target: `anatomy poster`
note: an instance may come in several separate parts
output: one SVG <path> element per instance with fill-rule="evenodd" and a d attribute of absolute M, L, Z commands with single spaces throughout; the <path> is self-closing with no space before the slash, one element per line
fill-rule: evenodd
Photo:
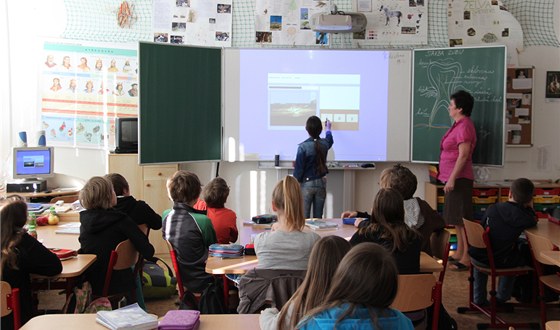
<path fill-rule="evenodd" d="M 365 15 L 367 19 L 367 25 L 365 31 L 361 32 L 357 32 L 353 34 L 353 43 L 355 46 L 360 45 L 426 45 L 428 40 L 428 0 L 353 0 L 353 11 L 361 13 Z"/>
<path fill-rule="evenodd" d="M 153 41 L 161 43 L 181 44 L 203 46 L 230 47 L 232 36 L 232 10 L 233 12 L 232 0 L 153 0 Z"/>
<path fill-rule="evenodd" d="M 329 9 L 328 2 L 324 1 L 306 0 L 255 0 L 255 40 L 257 43 L 294 46 L 295 45 L 325 45 L 329 44 L 328 34 L 311 30 L 311 18 L 315 15 L 323 13 L 329 13 Z"/>
<path fill-rule="evenodd" d="M 64 42 L 50 41 L 45 42 L 39 65 L 42 69 L 41 93 L 42 127 L 46 132 L 46 137 L 49 145 L 101 148 L 114 148 L 114 117 L 138 117 L 139 91 L 137 72 L 137 51 L 135 45 L 114 47 L 114 45 L 85 42 L 72 42 L 65 40 Z"/>

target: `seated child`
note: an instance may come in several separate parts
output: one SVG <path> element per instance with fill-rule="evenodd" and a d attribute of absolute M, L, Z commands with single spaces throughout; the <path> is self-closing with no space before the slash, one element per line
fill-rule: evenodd
<path fill-rule="evenodd" d="M 145 202 L 141 200 L 136 200 L 130 193 L 129 185 L 126 179 L 121 175 L 117 173 L 111 173 L 105 176 L 112 182 L 114 190 L 117 196 L 117 204 L 114 206 L 115 210 L 120 211 L 130 216 L 137 225 L 146 224 L 150 229 L 157 230 L 162 227 L 162 218 Z"/>
<path fill-rule="evenodd" d="M 225 244 L 231 243 L 236 241 L 238 237 L 238 230 L 236 224 L 236 215 L 234 211 L 224 206 L 227 200 L 230 190 L 225 180 L 220 177 L 216 177 L 207 184 L 203 189 L 203 198 L 207 206 L 206 210 L 208 216 L 212 222 L 217 238 L 218 243 Z"/>
<path fill-rule="evenodd" d="M 507 201 L 491 205 L 486 212 L 481 223 L 485 228 L 490 227 L 490 239 L 495 263 L 497 268 L 508 268 L 532 264 L 526 239 L 520 237 L 524 230 L 537 225 L 537 218 L 532 206 L 534 186 L 530 180 L 523 178 L 519 178 L 512 183 Z M 486 288 L 487 284 L 487 275 L 480 272 L 474 267 L 474 303 L 481 305 L 488 304 Z M 515 277 L 500 277 L 496 297 L 498 302 L 505 302 L 511 298 Z M 468 250 L 472 263 L 487 264 L 488 260 L 486 249 L 480 249 L 469 246 Z"/>
<path fill-rule="evenodd" d="M 383 170 L 380 177 L 380 188 L 392 188 L 398 191 L 402 196 L 404 200 L 405 216 L 405 222 L 409 227 L 417 230 L 422 237 L 421 250 L 431 255 L 430 244 L 430 237 L 433 232 L 442 230 L 445 226 L 444 220 L 427 202 L 422 199 L 417 197 L 413 197 L 417 187 L 417 177 L 406 167 L 399 164 Z M 371 218 L 367 212 L 351 211 L 344 211 L 340 217 L 344 218 L 350 217 Z M 355 226 L 364 226 L 368 222 L 360 224 L 361 220 L 356 220 Z"/>
<path fill-rule="evenodd" d="M 399 192 L 391 188 L 383 188 L 378 191 L 373 204 L 372 215 L 372 220 L 365 226 L 361 226 L 355 234 L 351 238 L 350 242 L 353 246 L 363 242 L 372 242 L 380 244 L 388 250 L 393 256 L 400 274 L 412 274 L 419 273 L 420 265 L 420 251 L 421 237 L 417 232 L 406 225 L 404 221 L 404 213 L 403 200 Z"/>
<path fill-rule="evenodd" d="M 302 283 L 289 301 L 285 304 L 280 312 L 275 308 L 268 308 L 261 312 L 260 319 L 260 326 L 262 330 L 289 329 L 294 329 L 306 312 L 319 305 L 325 299 L 327 292 L 331 286 L 331 282 L 335 271 L 345 254 L 350 250 L 351 246 L 348 241 L 341 237 L 335 236 L 325 236 L 317 241 L 313 247 L 309 258 L 308 269 L 305 278 Z"/>
<path fill-rule="evenodd" d="M 272 210 L 277 213 L 278 220 L 273 226 L 271 231 L 258 234 L 255 238 L 254 242 L 255 250 L 258 260 L 258 264 L 257 268 L 268 269 L 303 270 L 307 269 L 309 255 L 314 244 L 319 239 L 319 235 L 313 232 L 304 232 L 305 222 L 303 207 L 303 198 L 299 182 L 292 176 L 286 176 L 284 179 L 277 183 L 273 191 L 272 198 Z"/>
<path fill-rule="evenodd" d="M 62 269 L 61 260 L 54 254 L 36 239 L 26 233 L 28 232 L 23 228 L 27 221 L 28 216 L 27 209 L 27 204 L 17 196 L 8 199 L 7 203 L 1 206 L 0 216 L 1 222 L 1 276 L 2 280 L 8 282 L 12 288 L 19 288 L 20 294 L 21 325 L 24 324 L 33 317 L 33 305 L 34 299 L 32 298 L 30 274 L 35 274 L 47 276 L 53 276 L 61 273 Z M 13 329 L 13 312 L 11 314 L 1 318 L 1 329 Z"/>
<path fill-rule="evenodd" d="M 412 322 L 404 315 L 400 311 L 390 308 L 397 293 L 398 285 L 398 271 L 393 259 L 386 249 L 374 243 L 364 243 L 352 248 L 344 257 L 340 263 L 334 275 L 328 294 L 322 303 L 306 313 L 296 328 L 306 330 L 313 329 L 413 329 Z"/>
<path fill-rule="evenodd" d="M 216 235 L 210 219 L 204 214 L 192 207 L 199 197 L 201 190 L 201 184 L 196 174 L 180 169 L 167 182 L 168 195 L 173 202 L 173 208 L 163 220 L 163 238 L 169 241 L 173 246 L 176 252 L 183 283 L 189 291 L 198 293 L 203 291 L 213 279 L 212 275 L 206 273 L 205 268 L 208 255 L 208 247 L 216 242 Z"/>
<path fill-rule="evenodd" d="M 93 294 L 100 296 L 102 292 L 111 252 L 121 242 L 129 239 L 140 254 L 147 259 L 153 257 L 154 247 L 150 244 L 146 235 L 140 230 L 135 222 L 127 215 L 114 209 L 117 199 L 110 180 L 106 178 L 96 176 L 89 179 L 80 192 L 79 199 L 85 210 L 80 212 L 80 219 L 81 227 L 79 241 L 81 246 L 78 252 L 82 254 L 95 254 L 98 259 L 85 271 L 85 277 L 91 284 Z M 132 269 L 113 271 L 109 294 L 122 293 L 128 293 L 135 289 L 135 279 Z M 135 303 L 133 295 L 127 295 L 127 303 Z"/>

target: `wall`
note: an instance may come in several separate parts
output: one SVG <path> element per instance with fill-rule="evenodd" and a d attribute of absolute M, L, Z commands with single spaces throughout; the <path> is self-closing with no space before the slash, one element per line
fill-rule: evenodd
<path fill-rule="evenodd" d="M 0 48 L 0 59 L 8 59 L 10 68 L 8 96 L 10 101 L 6 102 L 4 90 L 1 95 L 3 99 L 0 103 L 0 116 L 5 119 L 1 123 L 2 136 L 1 163 L 3 176 L 11 172 L 10 163 L 7 159 L 15 142 L 15 134 L 20 130 L 36 131 L 40 123 L 38 84 L 38 60 L 34 54 L 40 53 L 43 37 L 59 38 L 65 26 L 65 12 L 63 0 L 33 1 L 10 1 L 0 8 L 0 17 L 8 17 L 6 29 L 0 29 L 0 40 L 8 40 L 9 47 L 5 49 Z M 506 148 L 506 163 L 504 168 L 490 168 L 490 178 L 496 180 L 524 176 L 537 179 L 560 179 L 560 146 L 557 135 L 560 118 L 560 103 L 546 103 L 544 97 L 544 87 L 546 70 L 560 70 L 560 49 L 549 47 L 529 47 L 519 53 L 519 65 L 535 65 L 534 120 L 534 148 Z M 223 162 L 220 166 L 220 175 L 224 177 L 232 188 L 227 206 L 237 211 L 240 218 L 246 219 L 255 214 L 270 212 L 270 198 L 274 184 L 289 171 L 283 171 L 258 169 L 257 164 L 252 162 L 240 163 Z M 373 196 L 378 189 L 379 172 L 392 164 L 377 163 L 377 169 L 372 171 L 356 171 L 353 205 L 341 203 L 341 181 L 342 171 L 332 172 L 329 179 L 329 189 L 333 200 L 326 216 L 336 216 L 346 207 L 370 211 Z M 107 169 L 106 151 L 68 148 L 56 148 L 56 172 L 86 180 L 91 176 L 105 174 Z M 207 163 L 182 164 L 185 169 L 191 170 L 199 175 L 203 183 L 208 182 L 215 174 L 215 166 Z M 424 164 L 409 164 L 419 181 L 417 195 L 423 197 L 423 183 L 428 180 L 428 171 Z M 348 47 L 348 35 L 339 35 L 333 38 Z M 555 32 L 560 36 L 560 21 L 555 21 Z M 555 6 L 556 17 L 560 17 L 560 4 Z M 247 5 L 250 0 L 233 2 Z M 338 9 L 348 9 L 346 4 Z M 302 141 L 306 135 L 302 130 Z M 346 3 L 350 1 L 335 1 Z"/>

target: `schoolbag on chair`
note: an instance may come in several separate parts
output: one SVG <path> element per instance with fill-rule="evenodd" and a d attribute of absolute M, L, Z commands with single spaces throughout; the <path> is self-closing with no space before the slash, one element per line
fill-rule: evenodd
<path fill-rule="evenodd" d="M 176 284 L 177 282 L 170 267 L 161 259 L 153 257 L 158 260 L 155 262 L 149 261 L 145 261 L 142 272 L 143 294 L 145 298 L 168 298 L 176 293 Z"/>

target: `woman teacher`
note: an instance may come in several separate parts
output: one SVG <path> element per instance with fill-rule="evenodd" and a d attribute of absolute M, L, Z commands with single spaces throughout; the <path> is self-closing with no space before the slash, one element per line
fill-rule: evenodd
<path fill-rule="evenodd" d="M 323 127 L 320 119 L 316 116 L 312 116 L 307 119 L 305 128 L 310 137 L 306 140 L 299 144 L 295 164 L 293 175 L 300 183 L 304 200 L 304 212 L 305 218 L 311 218 L 311 207 L 313 204 L 313 218 L 322 218 L 326 195 L 326 175 L 328 171 L 326 164 L 327 155 L 328 151 L 334 143 L 331 131 L 331 122 L 327 119 L 325 123 L 326 133 L 325 138 L 319 138 Z"/>
<path fill-rule="evenodd" d="M 455 270 L 467 270 L 471 260 L 468 255 L 468 248 L 462 218 L 473 220 L 472 193 L 474 177 L 472 163 L 472 156 L 476 143 L 476 133 L 474 125 L 470 118 L 474 103 L 474 98 L 470 93 L 461 90 L 450 96 L 450 103 L 448 108 L 450 116 L 455 122 L 442 138 L 440 147 L 439 180 L 445 183 L 444 190 L 445 194 L 444 213 L 444 218 L 449 225 L 454 225 L 456 229 L 457 241 L 457 249 L 452 259 Z"/>

